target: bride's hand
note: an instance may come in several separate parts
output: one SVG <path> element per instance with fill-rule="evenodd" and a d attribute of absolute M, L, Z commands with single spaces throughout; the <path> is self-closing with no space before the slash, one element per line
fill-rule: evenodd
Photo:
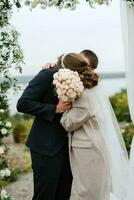
<path fill-rule="evenodd" d="M 43 69 L 47 69 L 52 68 L 56 66 L 56 63 L 46 63 L 43 67 Z"/>
<path fill-rule="evenodd" d="M 72 103 L 70 102 L 64 102 L 61 100 L 60 99 L 56 107 L 56 113 L 63 113 L 68 110 L 72 107 Z"/>

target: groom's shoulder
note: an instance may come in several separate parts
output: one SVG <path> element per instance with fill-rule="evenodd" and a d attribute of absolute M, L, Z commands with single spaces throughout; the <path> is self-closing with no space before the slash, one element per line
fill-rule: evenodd
<path fill-rule="evenodd" d="M 42 69 L 35 77 L 36 79 L 40 79 L 53 78 L 54 73 L 58 72 L 57 71 L 57 69 L 55 68 L 51 68 L 49 69 Z"/>
<path fill-rule="evenodd" d="M 44 76 L 53 76 L 55 72 L 56 74 L 57 70 L 56 68 L 50 68 L 48 69 L 42 69 L 39 73 L 39 75 Z"/>

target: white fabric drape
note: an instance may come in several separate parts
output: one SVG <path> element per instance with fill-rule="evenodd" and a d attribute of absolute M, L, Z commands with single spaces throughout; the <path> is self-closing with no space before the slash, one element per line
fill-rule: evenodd
<path fill-rule="evenodd" d="M 134 8 L 129 8 L 127 5 L 126 0 L 120 0 L 121 10 L 121 15 L 122 29 L 122 33 L 124 50 L 124 54 L 126 69 L 127 87 L 128 95 L 129 107 L 132 121 L 134 122 Z"/>

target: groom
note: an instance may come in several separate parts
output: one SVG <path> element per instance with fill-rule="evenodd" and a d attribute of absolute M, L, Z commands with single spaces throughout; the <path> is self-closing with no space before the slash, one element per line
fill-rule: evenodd
<path fill-rule="evenodd" d="M 17 104 L 17 108 L 19 112 L 26 113 L 35 116 L 35 119 L 32 127 L 27 141 L 27 145 L 30 149 L 32 162 L 33 175 L 34 179 L 34 193 L 33 200 L 69 200 L 70 196 L 71 186 L 72 180 L 72 176 L 70 168 L 69 159 L 68 140 L 67 133 L 61 125 L 60 120 L 63 112 L 71 108 L 71 104 L 60 102 L 55 95 L 54 90 L 52 83 L 54 73 L 58 70 L 55 68 L 41 70 L 32 80 L 24 91 Z"/>

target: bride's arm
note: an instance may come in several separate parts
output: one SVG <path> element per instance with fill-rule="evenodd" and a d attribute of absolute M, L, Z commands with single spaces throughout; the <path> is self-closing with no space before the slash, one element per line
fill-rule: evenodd
<path fill-rule="evenodd" d="M 89 112 L 88 108 L 85 103 L 86 98 L 83 94 L 79 99 L 75 101 L 71 109 L 65 112 L 63 115 L 61 119 L 61 123 L 65 129 L 69 132 L 72 132 L 78 129 L 82 126 L 83 126 L 84 122 L 85 124 L 86 122 L 89 118 L 93 116 L 94 115 L 90 112 Z"/>

